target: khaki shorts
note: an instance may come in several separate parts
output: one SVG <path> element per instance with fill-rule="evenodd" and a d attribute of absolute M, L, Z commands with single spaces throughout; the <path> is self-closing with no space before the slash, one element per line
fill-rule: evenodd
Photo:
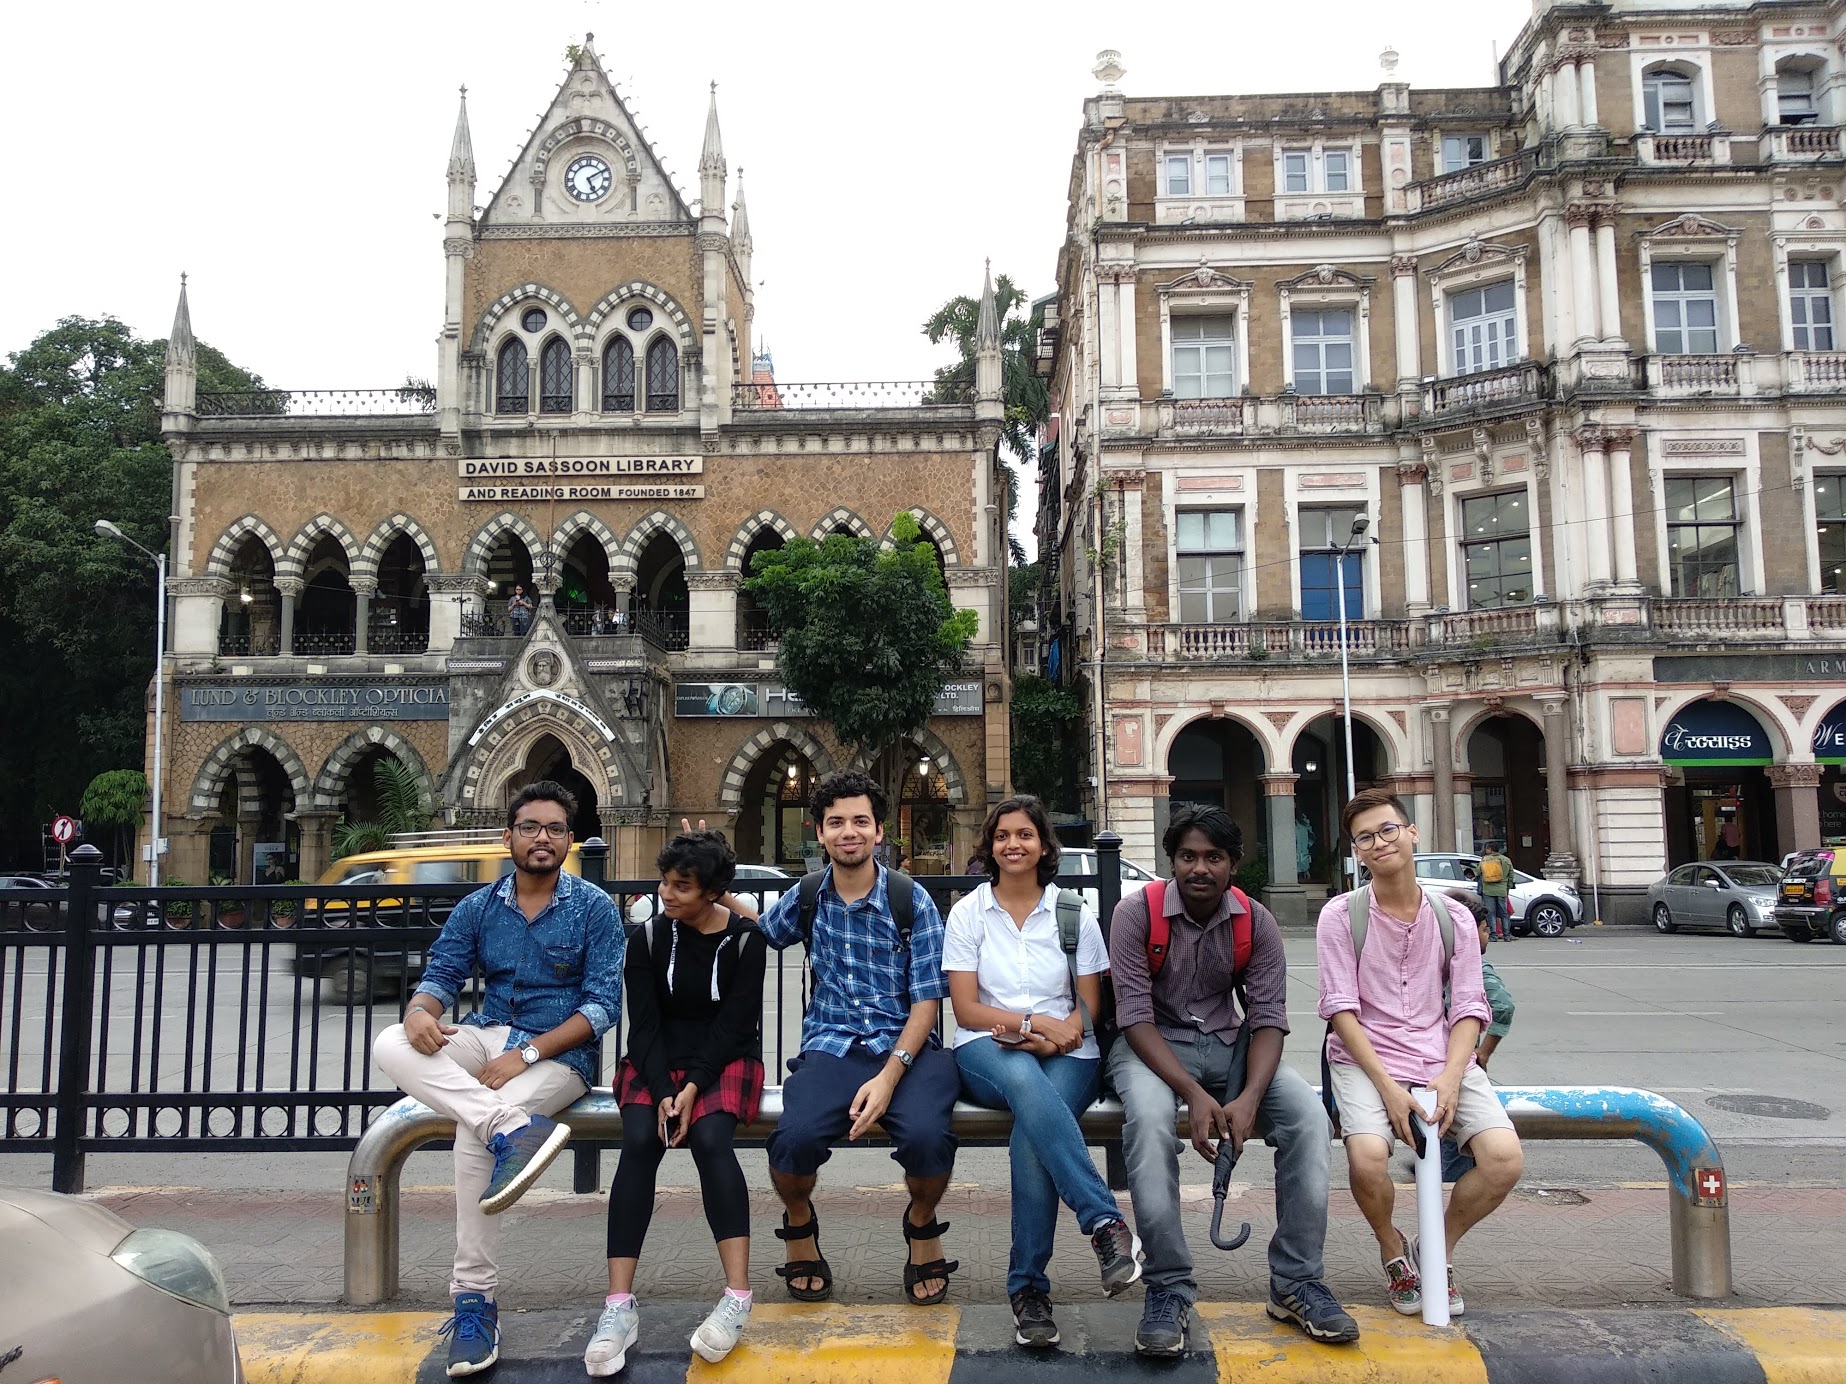
<path fill-rule="evenodd" d="M 1347 1137 L 1357 1134 L 1374 1134 L 1390 1145 L 1396 1140 L 1384 1104 L 1373 1082 L 1359 1066 L 1333 1062 L 1330 1071 L 1342 1134 Z M 1513 1125 L 1483 1068 L 1470 1062 L 1460 1088 L 1456 1113 L 1448 1134 L 1463 1151 L 1476 1134 L 1489 1129 L 1513 1129 Z"/>

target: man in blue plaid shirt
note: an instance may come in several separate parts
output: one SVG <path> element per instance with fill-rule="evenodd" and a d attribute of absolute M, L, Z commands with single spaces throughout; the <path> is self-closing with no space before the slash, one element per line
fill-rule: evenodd
<path fill-rule="evenodd" d="M 761 932 L 778 950 L 805 941 L 815 984 L 804 1019 L 801 1049 L 783 1086 L 783 1114 L 766 1147 L 772 1180 L 786 1207 L 778 1237 L 787 1242 L 788 1262 L 777 1271 L 797 1301 L 822 1301 L 831 1294 L 832 1273 L 819 1247 L 819 1224 L 811 1199 L 819 1168 L 841 1136 L 855 1142 L 880 1123 L 894 1143 L 892 1156 L 903 1167 L 911 1201 L 901 1224 L 908 1249 L 904 1271 L 905 1297 L 920 1306 L 942 1302 L 957 1262 L 942 1259 L 935 1209 L 948 1184 L 957 1144 L 949 1123 L 960 1085 L 957 1065 L 934 1037 L 942 998 L 948 993 L 942 966 L 943 919 L 925 890 L 910 883 L 912 924 L 906 940 L 894 919 L 888 891 L 896 881 L 875 859 L 889 802 L 882 788 L 864 773 L 839 772 L 820 779 L 810 800 L 811 818 L 829 862 L 816 900 L 809 939 L 802 936 L 800 890 L 786 891 L 760 921 Z"/>

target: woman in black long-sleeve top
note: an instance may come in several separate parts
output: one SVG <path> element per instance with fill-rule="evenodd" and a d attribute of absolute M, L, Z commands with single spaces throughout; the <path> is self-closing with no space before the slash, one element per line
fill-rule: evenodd
<path fill-rule="evenodd" d="M 689 1147 L 699 1173 L 705 1211 L 728 1283 L 724 1297 L 692 1337 L 692 1346 L 706 1360 L 720 1361 L 734 1345 L 750 1312 L 748 1187 L 733 1147 L 736 1127 L 757 1117 L 765 1079 L 760 1033 L 766 945 L 755 925 L 722 905 L 735 873 L 735 858 L 721 832 L 697 830 L 670 839 L 659 855 L 662 910 L 630 939 L 626 963 L 626 1000 L 630 1026 L 627 1051 L 613 1084 L 623 1118 L 622 1151 L 611 1189 L 608 1218 L 610 1298 L 584 1360 L 591 1375 L 613 1374 L 620 1369 L 639 1329 L 632 1291 L 638 1257 L 653 1212 L 657 1168 L 668 1147 Z"/>

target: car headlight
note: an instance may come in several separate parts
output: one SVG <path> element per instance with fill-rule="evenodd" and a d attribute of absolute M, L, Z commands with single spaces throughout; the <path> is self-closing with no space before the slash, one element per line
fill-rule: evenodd
<path fill-rule="evenodd" d="M 1759 898 L 1754 901 L 1758 912 L 1765 914 L 1773 914 L 1777 902 L 1772 898 Z"/>
<path fill-rule="evenodd" d="M 230 1317 L 231 1309 L 221 1271 L 207 1249 L 191 1238 L 178 1232 L 159 1229 L 139 1229 L 125 1238 L 109 1256 L 119 1265 L 156 1288 L 188 1302 Z"/>

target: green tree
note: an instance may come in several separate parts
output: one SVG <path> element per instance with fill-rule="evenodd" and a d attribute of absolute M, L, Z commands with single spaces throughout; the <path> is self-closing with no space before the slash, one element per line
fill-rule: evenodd
<path fill-rule="evenodd" d="M 40 824 L 56 811 L 69 811 L 91 779 L 107 766 L 141 762 L 154 657 L 154 571 L 133 549 L 95 536 L 94 520 L 108 517 L 154 552 L 167 546 L 172 467 L 159 430 L 166 343 L 138 339 L 118 320 L 69 317 L 0 366 L 0 726 L 0 861 L 35 858 Z M 202 343 L 196 356 L 201 390 L 262 388 L 262 381 Z"/>
<path fill-rule="evenodd" d="M 767 613 L 779 637 L 777 664 L 783 682 L 815 716 L 829 723 L 838 739 L 869 762 L 894 805 L 902 785 L 904 741 L 925 725 L 945 684 L 963 670 L 966 653 L 979 626 L 976 612 L 951 605 L 934 550 L 923 540 L 915 520 L 905 512 L 893 524 L 893 546 L 885 551 L 872 539 L 834 533 L 819 544 L 802 537 L 790 541 L 782 549 L 759 553 L 744 587 Z"/>
<path fill-rule="evenodd" d="M 147 777 L 139 770 L 119 769 L 106 771 L 94 777 L 82 795 L 79 811 L 87 832 L 92 828 L 108 828 L 113 835 L 112 861 L 119 865 L 131 861 L 134 830 L 139 824 L 146 809 L 150 788 Z"/>
<path fill-rule="evenodd" d="M 1035 674 L 1023 673 L 1014 676 L 1011 705 L 1012 778 L 1016 790 L 1037 796 L 1055 811 L 1077 811 L 1081 802 L 1075 774 L 1086 753 L 1082 725 L 1082 703 L 1078 696 Z"/>
<path fill-rule="evenodd" d="M 349 855 L 388 848 L 393 834 L 421 831 L 428 828 L 435 815 L 435 806 L 424 791 L 417 775 L 394 756 L 384 755 L 375 760 L 373 770 L 376 810 L 371 820 L 355 821 L 342 817 L 333 832 L 332 855 L 337 860 Z"/>

